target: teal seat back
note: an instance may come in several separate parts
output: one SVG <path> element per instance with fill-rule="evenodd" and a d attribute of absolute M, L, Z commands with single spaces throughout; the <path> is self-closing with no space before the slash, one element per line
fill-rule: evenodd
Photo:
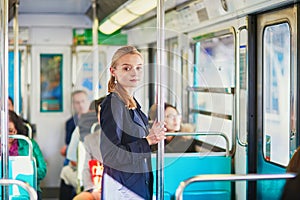
<path fill-rule="evenodd" d="M 20 135 L 10 135 L 9 137 L 17 138 L 18 139 L 22 139 L 28 142 L 29 146 L 29 155 L 27 156 L 9 156 L 9 179 L 13 179 L 22 181 L 26 183 L 36 190 L 37 190 L 37 169 L 35 160 L 32 156 L 32 146 L 31 142 L 27 137 Z M 20 186 L 14 185 L 10 185 L 9 188 L 9 193 L 10 199 L 29 199 L 29 195 L 27 191 Z M 0 197 L 2 200 L 2 189 L 0 186 Z M 2 178 L 2 173 L 0 169 L 0 174 Z M 2 167 L 2 159 L 0 163 Z"/>
<path fill-rule="evenodd" d="M 164 166 L 164 191 L 165 199 L 171 199 L 175 198 L 175 194 L 176 190 L 180 183 L 180 182 L 197 175 L 210 174 L 231 174 L 231 157 L 220 156 L 210 155 L 202 156 L 198 153 L 188 153 L 186 154 L 165 154 Z M 184 191 L 183 194 L 184 199 L 192 200 L 195 199 L 230 199 L 231 191 L 231 186 L 230 182 L 218 181 L 213 182 L 209 182 L 193 183 L 187 186 Z M 156 176 L 156 159 L 155 154 L 152 158 L 152 166 L 154 174 L 154 179 Z M 156 193 L 156 183 L 154 183 L 154 193 Z"/>

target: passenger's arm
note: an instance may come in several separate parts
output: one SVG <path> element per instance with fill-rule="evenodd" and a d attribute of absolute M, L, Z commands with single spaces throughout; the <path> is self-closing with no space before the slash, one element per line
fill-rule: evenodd
<path fill-rule="evenodd" d="M 76 127 L 73 132 L 71 140 L 67 150 L 67 153 L 66 158 L 76 163 L 77 161 L 77 151 L 79 140 L 80 138 L 79 129 L 80 128 Z"/>
<path fill-rule="evenodd" d="M 37 180 L 42 180 L 46 176 L 47 170 L 47 166 L 42 153 L 40 149 L 38 144 L 32 139 L 31 142 L 32 140 L 33 150 L 33 155 L 36 160 L 37 170 Z"/>
<path fill-rule="evenodd" d="M 124 145 L 121 140 L 123 136 L 124 132 L 123 130 L 126 125 L 123 123 L 132 123 L 128 120 L 124 118 L 129 116 L 124 112 L 128 112 L 123 104 L 117 100 L 115 100 L 112 97 L 111 102 L 106 102 L 106 104 L 101 107 L 101 126 L 102 130 L 101 134 L 100 145 L 101 152 L 104 164 L 116 169 L 119 169 L 127 165 L 131 165 L 138 160 L 143 159 L 149 156 L 150 147 L 145 137 L 137 140 L 131 143 Z"/>
<path fill-rule="evenodd" d="M 89 144 L 88 142 L 84 141 L 84 148 L 86 149 L 85 158 L 82 174 L 83 180 L 83 186 L 85 191 L 87 190 L 94 189 L 94 183 L 93 183 L 91 175 L 89 166 L 89 162 L 92 158 L 92 149 Z"/>

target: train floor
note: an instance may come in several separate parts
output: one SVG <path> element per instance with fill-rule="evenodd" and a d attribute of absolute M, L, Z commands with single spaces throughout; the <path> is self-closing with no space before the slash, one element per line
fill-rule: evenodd
<path fill-rule="evenodd" d="M 54 188 L 42 188 L 42 199 L 45 200 L 58 200 L 59 198 L 59 188 L 58 188 L 52 187 Z"/>

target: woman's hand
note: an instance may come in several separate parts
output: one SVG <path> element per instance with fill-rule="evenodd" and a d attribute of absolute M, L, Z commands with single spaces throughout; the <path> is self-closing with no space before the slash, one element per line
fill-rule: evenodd
<path fill-rule="evenodd" d="M 152 127 L 149 132 L 150 132 L 148 136 L 146 138 L 149 144 L 150 145 L 152 145 L 156 144 L 162 140 L 165 139 L 165 133 L 166 131 L 165 124 L 164 122 L 160 122 L 154 121 L 153 125 L 152 126 Z"/>

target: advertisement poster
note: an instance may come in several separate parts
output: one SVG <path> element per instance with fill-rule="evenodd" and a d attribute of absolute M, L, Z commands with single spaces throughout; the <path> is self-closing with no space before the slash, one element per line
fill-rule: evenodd
<path fill-rule="evenodd" d="M 62 87 L 63 89 L 62 82 L 62 64 L 63 58 L 62 54 L 41 54 L 40 57 L 40 112 L 61 112 L 63 107 L 62 103 L 63 99 L 62 94 L 63 94 Z"/>

